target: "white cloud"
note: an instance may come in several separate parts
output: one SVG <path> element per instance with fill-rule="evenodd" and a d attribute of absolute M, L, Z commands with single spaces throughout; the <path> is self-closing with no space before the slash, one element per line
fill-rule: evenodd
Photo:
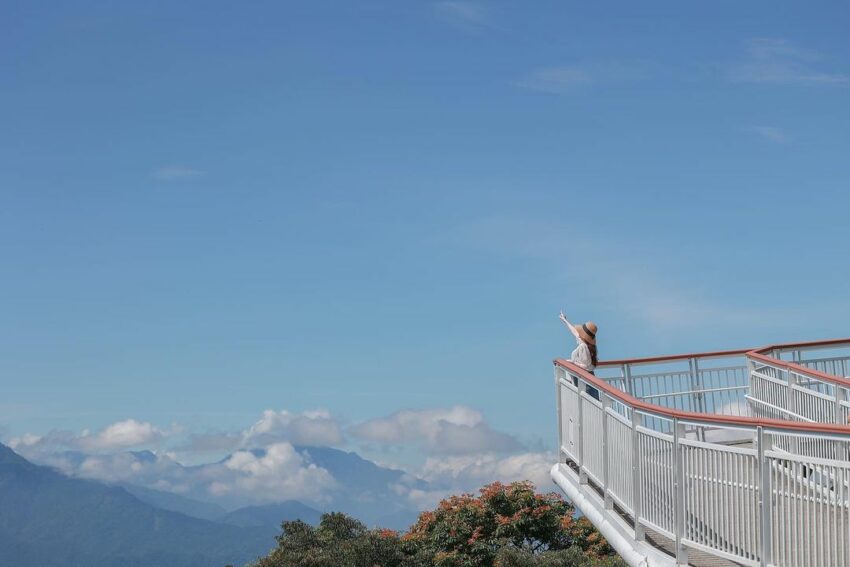
<path fill-rule="evenodd" d="M 540 487 L 550 483 L 549 470 L 557 458 L 555 454 L 542 453 L 525 453 L 504 457 L 491 454 L 471 456 L 457 456 L 441 458 L 429 458 L 419 472 L 421 478 L 434 484 L 478 486 L 494 481 L 510 482 L 517 480 L 530 480 Z"/>
<path fill-rule="evenodd" d="M 588 71 L 577 65 L 568 65 L 543 68 L 534 70 L 516 83 L 524 88 L 536 91 L 554 94 L 565 94 L 592 83 L 593 81 Z"/>
<path fill-rule="evenodd" d="M 637 238 L 624 243 L 606 241 L 604 235 L 596 234 L 591 239 L 582 236 L 586 231 L 575 225 L 553 225 L 542 221 L 508 217 L 492 217 L 469 223 L 452 236 L 468 246 L 496 254 L 533 259 L 559 270 L 558 275 L 592 292 L 598 300 L 598 304 L 617 311 L 619 318 L 631 318 L 643 325 L 642 329 L 663 337 L 681 329 L 698 327 L 714 329 L 774 329 L 777 325 L 786 324 L 798 314 L 789 306 L 782 310 L 753 308 L 739 305 L 720 305 L 714 302 L 706 290 L 679 278 L 663 262 L 659 264 L 657 259 L 664 254 L 658 249 L 642 252 Z"/>
<path fill-rule="evenodd" d="M 544 67 L 532 70 L 516 82 L 516 86 L 535 91 L 553 94 L 568 94 L 593 85 L 613 84 L 628 81 L 636 81 L 647 77 L 655 73 L 659 70 L 656 64 L 646 61 L 622 62 L 608 62 L 595 62 L 577 63 Z"/>
<path fill-rule="evenodd" d="M 266 445 L 283 440 L 299 445 L 326 446 L 334 446 L 343 443 L 344 439 L 339 424 L 327 410 L 316 410 L 308 411 L 298 414 L 284 410 L 277 412 L 273 410 L 266 410 L 260 419 L 244 433 L 243 446 L 249 447 Z"/>
<path fill-rule="evenodd" d="M 815 68 L 814 64 L 823 59 L 821 55 L 812 50 L 800 48 L 783 39 L 758 38 L 748 41 L 745 57 L 741 62 L 731 65 L 728 71 L 729 79 L 736 82 L 782 84 L 821 85 L 837 85 L 850 83 L 850 76 L 843 73 L 823 71 Z"/>
<path fill-rule="evenodd" d="M 749 126 L 747 130 L 763 139 L 773 143 L 784 144 L 790 142 L 790 138 L 785 131 L 779 128 L 770 126 Z"/>
<path fill-rule="evenodd" d="M 345 441 L 338 421 L 325 409 L 300 413 L 268 410 L 250 427 L 234 433 L 215 433 L 192 437 L 184 449 L 232 452 L 217 462 L 187 466 L 164 448 L 181 430 L 175 426 L 166 431 L 149 423 L 131 419 L 119 421 L 94 432 L 55 431 L 42 436 L 26 434 L 11 440 L 9 445 L 29 459 L 58 468 L 68 475 L 114 483 L 125 483 L 172 492 L 230 507 L 295 499 L 321 506 L 342 499 L 374 498 L 371 492 L 344 494 L 346 479 L 335 479 L 330 471 L 317 465 L 307 450 L 301 451 L 293 445 L 316 446 L 340 444 Z M 543 480 L 553 457 L 535 453 L 511 454 L 523 447 L 512 435 L 493 430 L 478 410 L 464 406 L 413 411 L 407 410 L 357 424 L 349 430 L 355 438 L 388 448 L 419 450 L 430 456 L 421 471 L 411 470 L 385 489 L 400 496 L 392 505 L 424 508 L 450 493 L 475 489 L 494 480 Z M 157 450 L 126 451 L 144 445 L 158 446 Z M 430 483 L 419 479 L 424 475 Z"/>
<path fill-rule="evenodd" d="M 106 454 L 90 454 L 70 452 L 39 455 L 37 461 L 54 467 L 71 476 L 98 480 L 110 483 L 125 483 L 177 493 L 203 500 L 212 500 L 226 506 L 267 503 L 291 499 L 318 502 L 324 502 L 336 487 L 336 481 L 327 470 L 317 466 L 288 443 L 276 443 L 264 450 L 250 451 L 237 451 L 222 461 L 190 467 L 185 466 L 168 453 L 155 453 L 147 451 Z"/>
<path fill-rule="evenodd" d="M 240 432 L 212 432 L 190 435 L 188 442 L 178 448 L 181 452 L 195 454 L 228 452 L 238 449 L 263 448 L 279 442 L 288 442 L 295 445 L 310 446 L 338 446 L 344 444 L 345 439 L 338 421 L 326 410 L 320 409 L 307 411 L 300 413 L 283 410 L 277 411 L 269 409 L 262 412 L 262 417 L 250 427 Z"/>
<path fill-rule="evenodd" d="M 481 413 L 467 406 L 456 406 L 448 409 L 403 410 L 386 417 L 370 420 L 354 426 L 348 431 L 352 436 L 362 440 L 378 443 L 387 446 L 395 446 L 408 444 L 420 446 L 431 454 L 463 454 L 493 452 L 505 452 L 519 449 L 521 445 L 515 438 L 507 434 L 493 430 L 485 421 Z"/>
<path fill-rule="evenodd" d="M 474 31 L 482 28 L 489 27 L 489 22 L 485 8 L 480 3 L 468 1 L 455 0 L 453 1 L 444 1 L 434 2 L 432 6 L 436 14 L 444 21 L 456 27 L 469 31 Z"/>
<path fill-rule="evenodd" d="M 424 465 L 417 473 L 419 477 L 429 483 L 427 488 L 417 488 L 399 487 L 399 492 L 404 494 L 419 509 L 428 509 L 433 507 L 443 498 L 449 495 L 464 492 L 470 492 L 494 481 L 507 482 L 526 480 L 532 481 L 540 491 L 546 491 L 551 484 L 549 472 L 552 465 L 557 459 L 555 454 L 541 453 L 523 453 L 506 457 L 502 457 L 492 454 L 438 458 L 429 458 Z"/>
<path fill-rule="evenodd" d="M 30 455 L 43 452 L 53 452 L 61 450 L 77 450 L 92 451 L 113 450 L 156 445 L 179 432 L 179 428 L 175 426 L 167 430 L 161 429 L 148 422 L 141 422 L 134 419 L 128 419 L 123 421 L 113 423 L 94 433 L 87 429 L 78 434 L 68 431 L 53 431 L 43 436 L 32 435 L 28 433 L 10 440 L 8 444 L 14 449 Z"/>
<path fill-rule="evenodd" d="M 203 175 L 203 172 L 193 168 L 181 165 L 170 165 L 159 167 L 153 170 L 152 175 L 154 178 L 162 181 L 174 181 L 195 178 Z"/>
<path fill-rule="evenodd" d="M 336 486 L 336 482 L 328 471 L 308 462 L 288 443 L 277 443 L 268 447 L 262 455 L 247 451 L 240 451 L 232 455 L 221 464 L 224 468 L 232 473 L 229 482 L 218 480 L 210 484 L 210 493 L 219 496 L 235 493 L 244 499 L 260 502 L 268 501 L 271 494 L 275 500 L 297 499 L 315 502 L 325 500 L 329 491 Z"/>
<path fill-rule="evenodd" d="M 93 435 L 84 435 L 78 438 L 78 442 L 81 448 L 92 450 L 110 450 L 148 445 L 157 443 L 166 437 L 167 433 L 148 422 L 140 422 L 132 419 L 114 423 Z"/>

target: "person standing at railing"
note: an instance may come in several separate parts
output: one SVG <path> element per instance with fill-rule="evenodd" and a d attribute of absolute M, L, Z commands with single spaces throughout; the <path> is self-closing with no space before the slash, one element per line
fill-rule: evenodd
<path fill-rule="evenodd" d="M 577 345 L 573 351 L 570 358 L 571 362 L 585 370 L 593 375 L 598 362 L 596 341 L 597 325 L 591 321 L 582 324 L 577 326 L 569 322 L 563 312 L 560 312 L 560 319 L 576 339 Z M 587 390 L 590 395 L 598 400 L 599 396 L 598 390 L 588 385 Z M 573 381 L 577 384 L 577 379 Z"/>

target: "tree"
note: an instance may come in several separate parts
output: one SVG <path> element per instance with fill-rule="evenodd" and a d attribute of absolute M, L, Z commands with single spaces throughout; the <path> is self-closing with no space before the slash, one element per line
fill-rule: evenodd
<path fill-rule="evenodd" d="M 508 547 L 500 550 L 494 563 L 494 567 L 624 567 L 625 563 L 618 557 L 596 558 L 588 555 L 578 547 L 572 547 L 566 550 L 548 551 L 536 555 L 519 549 Z"/>
<path fill-rule="evenodd" d="M 258 561 L 255 567 L 402 567 L 405 557 L 398 534 L 391 530 L 369 530 L 360 522 L 341 513 L 329 513 L 322 516 L 319 526 L 315 528 L 301 521 L 283 522 L 282 527 L 282 534 L 277 537 L 278 547 L 269 556 Z"/>
<path fill-rule="evenodd" d="M 478 496 L 466 494 L 442 500 L 436 510 L 422 513 L 414 526 L 404 535 L 386 529 L 369 529 L 360 522 L 340 513 L 325 514 L 315 529 L 301 521 L 283 522 L 281 535 L 277 537 L 278 547 L 268 556 L 255 563 L 253 567 L 590 567 L 625 565 L 613 556 L 613 550 L 585 518 L 575 519 L 574 508 L 556 494 L 536 494 L 531 482 L 518 482 L 507 485 L 496 483 L 481 488 Z"/>
<path fill-rule="evenodd" d="M 613 551 L 587 519 L 574 519 L 574 508 L 555 493 L 537 494 L 531 482 L 516 482 L 508 485 L 493 483 L 481 489 L 478 498 L 470 494 L 454 496 L 442 501 L 435 511 L 423 513 L 404 539 L 418 543 L 420 548 L 432 552 L 435 567 L 491 567 L 498 552 L 501 548 L 513 548 L 534 555 L 551 550 L 561 550 L 576 546 L 592 557 L 609 556 Z"/>

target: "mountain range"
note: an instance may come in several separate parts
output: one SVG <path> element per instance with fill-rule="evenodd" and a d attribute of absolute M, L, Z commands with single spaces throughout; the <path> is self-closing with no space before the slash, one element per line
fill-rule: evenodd
<path fill-rule="evenodd" d="M 341 510 L 370 524 L 403 529 L 415 521 L 417 513 L 397 501 L 391 487 L 405 476 L 405 472 L 381 467 L 356 455 L 335 449 L 306 447 L 299 448 L 311 461 L 345 481 L 345 487 L 323 511 L 296 501 L 247 506 L 229 511 L 216 504 L 168 492 L 127 484 L 117 485 L 67 476 L 51 467 L 34 464 L 0 443 L 0 566 L 29 567 L 221 567 L 226 564 L 243 565 L 274 548 L 281 521 L 297 519 L 316 524 L 324 511 Z M 424 487 L 424 482 L 407 478 L 405 482 Z M 142 451 L 138 458 L 151 458 Z"/>

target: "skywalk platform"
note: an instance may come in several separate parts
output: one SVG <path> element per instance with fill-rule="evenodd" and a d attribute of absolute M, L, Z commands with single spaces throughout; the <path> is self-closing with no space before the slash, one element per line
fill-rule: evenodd
<path fill-rule="evenodd" d="M 653 566 L 693 565 L 822 566 L 850 567 L 850 394 L 850 339 L 778 345 L 762 348 L 602 362 L 593 376 L 566 360 L 554 361 L 560 458 L 551 470 L 552 478 L 576 506 L 590 519 L 630 565 Z M 599 391 L 599 399 L 587 392 L 589 387 Z"/>

